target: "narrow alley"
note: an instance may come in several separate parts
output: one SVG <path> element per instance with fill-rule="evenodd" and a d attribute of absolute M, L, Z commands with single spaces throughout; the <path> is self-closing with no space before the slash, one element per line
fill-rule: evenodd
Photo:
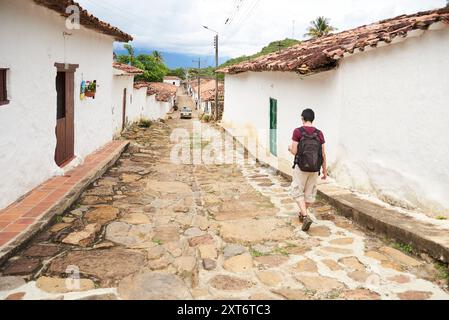
<path fill-rule="evenodd" d="M 149 128 L 134 126 L 123 135 L 131 144 L 115 165 L 86 191 L 75 205 L 5 264 L 0 271 L 0 299 L 19 297 L 26 299 L 288 299 L 449 299 L 449 293 L 442 289 L 444 281 L 439 279 L 437 268 L 432 264 L 406 254 L 373 235 L 366 233 L 336 213 L 335 209 L 321 200 L 314 207 L 314 223 L 308 233 L 303 233 L 296 215 L 298 207 L 289 194 L 290 182 L 269 169 L 242 156 L 238 162 L 224 165 L 176 164 L 170 158 L 175 143 L 169 138 L 174 129 L 186 129 L 190 132 L 198 120 L 195 112 L 192 120 L 179 119 L 177 111 L 165 122 L 152 122 Z M 178 106 L 195 107 L 190 97 L 178 94 Z M 190 140 L 193 150 L 206 147 L 210 142 Z M 202 128 L 218 130 L 203 122 Z"/>

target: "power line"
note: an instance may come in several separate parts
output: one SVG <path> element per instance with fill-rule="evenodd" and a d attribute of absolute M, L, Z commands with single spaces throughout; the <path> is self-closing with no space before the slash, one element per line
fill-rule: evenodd
<path fill-rule="evenodd" d="M 242 13 L 241 19 L 233 26 L 235 27 L 231 29 L 228 34 L 224 36 L 224 40 L 222 41 L 222 45 L 223 45 L 227 44 L 230 39 L 236 35 L 241 31 L 241 28 L 246 20 L 250 18 L 255 11 L 255 8 L 259 5 L 260 1 L 261 0 L 254 0 L 247 9 L 243 15 Z"/>
<path fill-rule="evenodd" d="M 233 21 L 237 15 L 240 10 L 241 7 L 243 7 L 244 1 L 245 0 L 236 0 L 236 5 L 235 3 L 236 8 L 233 12 L 233 14 L 229 17 L 227 19 L 225 23 L 225 25 L 230 25 Z"/>

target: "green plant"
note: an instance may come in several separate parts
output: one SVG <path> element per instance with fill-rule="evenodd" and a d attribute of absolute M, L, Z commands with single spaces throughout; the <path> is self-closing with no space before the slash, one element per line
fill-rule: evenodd
<path fill-rule="evenodd" d="M 435 219 L 442 220 L 447 220 L 447 217 L 445 216 L 439 215 L 435 217 Z"/>
<path fill-rule="evenodd" d="M 449 270 L 447 265 L 443 263 L 439 262 L 436 262 L 435 265 L 436 270 L 437 268 L 438 274 L 438 278 L 443 279 L 449 280 Z"/>
<path fill-rule="evenodd" d="M 394 242 L 392 245 L 393 245 L 393 247 L 407 254 L 413 254 L 413 248 L 408 244 L 406 244 Z"/>
<path fill-rule="evenodd" d="M 202 121 L 207 122 L 211 121 L 210 120 L 210 116 L 206 114 L 207 115 L 203 115 L 202 120 Z"/>
<path fill-rule="evenodd" d="M 153 239 L 153 242 L 157 244 L 158 245 L 162 245 L 162 241 L 158 239 Z"/>
<path fill-rule="evenodd" d="M 305 35 L 311 38 L 316 38 L 324 36 L 329 34 L 338 29 L 336 28 L 331 25 L 330 26 L 329 18 L 328 18 L 321 16 L 315 19 L 315 20 L 310 22 L 310 26 L 308 27 L 307 32 Z"/>
<path fill-rule="evenodd" d="M 299 246 L 297 245 L 292 243 L 288 243 L 287 241 L 287 245 L 286 248 L 294 248 Z"/>
<path fill-rule="evenodd" d="M 309 296 L 313 296 L 317 293 L 315 292 L 317 291 L 309 289 L 305 289 L 304 292 L 305 295 Z"/>
<path fill-rule="evenodd" d="M 338 299 L 340 295 L 340 291 L 335 289 L 331 291 L 327 294 L 327 298 L 332 300 L 337 299 Z"/>
<path fill-rule="evenodd" d="M 151 122 L 150 120 L 142 119 L 141 119 L 138 124 L 139 127 L 145 128 L 149 128 L 151 126 Z"/>
<path fill-rule="evenodd" d="M 265 255 L 263 253 L 256 250 L 252 248 L 251 247 L 250 252 L 251 256 L 254 257 L 260 257 Z"/>
<path fill-rule="evenodd" d="M 61 215 L 57 215 L 55 218 L 56 223 L 61 223 L 63 218 Z"/>
<path fill-rule="evenodd" d="M 278 247 L 272 252 L 275 253 L 280 254 L 285 256 L 289 256 L 289 252 L 284 248 L 280 248 Z"/>

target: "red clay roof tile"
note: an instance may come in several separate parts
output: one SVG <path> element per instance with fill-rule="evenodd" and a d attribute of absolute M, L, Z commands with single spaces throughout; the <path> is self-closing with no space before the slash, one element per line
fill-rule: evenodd
<path fill-rule="evenodd" d="M 92 15 L 87 11 L 82 8 L 78 3 L 72 0 L 34 0 L 34 2 L 42 6 L 46 7 L 59 13 L 66 18 L 71 14 L 66 14 L 66 7 L 73 5 L 78 6 L 80 10 L 80 24 L 88 28 L 93 29 L 97 31 L 114 37 L 116 41 L 120 41 L 127 42 L 133 40 L 132 36 L 109 24 L 100 20 L 96 17 Z"/>
<path fill-rule="evenodd" d="M 144 72 L 144 70 L 137 68 L 133 66 L 121 63 L 115 62 L 113 64 L 113 68 L 123 71 L 130 74 L 143 74 Z"/>
<path fill-rule="evenodd" d="M 349 30 L 315 39 L 308 40 L 279 52 L 273 53 L 223 68 L 217 71 L 223 73 L 234 74 L 249 71 L 286 71 L 297 72 L 301 74 L 311 74 L 332 69 L 336 67 L 339 59 L 343 58 L 345 54 L 353 54 L 356 49 L 364 51 L 366 47 L 376 47 L 380 42 L 391 43 L 394 38 L 399 37 L 407 37 L 408 33 L 413 30 L 426 30 L 431 25 L 438 22 L 442 22 L 449 25 L 449 8 L 427 11 L 409 15 L 403 15 L 393 18 L 384 20 L 368 25 L 362 26 Z"/>

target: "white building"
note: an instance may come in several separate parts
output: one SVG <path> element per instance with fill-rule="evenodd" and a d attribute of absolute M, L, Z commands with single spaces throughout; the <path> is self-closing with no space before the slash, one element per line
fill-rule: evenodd
<path fill-rule="evenodd" d="M 192 98 L 194 100 L 195 104 L 198 104 L 199 98 L 200 98 L 198 93 L 198 84 L 199 86 L 201 91 L 202 91 L 202 88 L 201 87 L 205 85 L 207 83 L 213 79 L 204 78 L 200 78 L 200 80 L 199 84 L 198 83 L 198 79 L 193 79 L 189 81 L 186 82 L 186 86 L 187 92 Z"/>
<path fill-rule="evenodd" d="M 166 76 L 163 78 L 163 82 L 168 84 L 175 85 L 177 87 L 179 87 L 181 84 L 182 79 L 178 77 L 174 76 Z"/>
<path fill-rule="evenodd" d="M 139 103 L 140 99 L 135 97 L 139 94 L 138 89 L 135 95 L 134 92 L 134 79 L 135 75 L 143 74 L 144 71 L 135 67 L 125 64 L 114 62 L 113 65 L 112 111 L 113 131 L 115 136 L 119 136 L 123 129 L 129 124 L 131 124 L 140 120 L 142 116 L 142 112 L 144 107 L 144 103 Z"/>
<path fill-rule="evenodd" d="M 176 97 L 177 87 L 171 84 L 156 82 L 138 82 L 134 84 L 134 92 L 136 98 L 135 102 L 139 105 L 144 105 L 144 108 L 142 109 L 141 118 L 151 120 L 166 119 L 168 114 L 172 112 L 176 101 Z"/>
<path fill-rule="evenodd" d="M 246 137 L 257 137 L 260 149 L 250 148 L 260 159 L 275 166 L 284 172 L 291 173 L 292 157 L 288 151 L 293 129 L 300 126 L 300 115 L 302 110 L 310 107 L 316 111 L 316 126 L 324 131 L 326 142 L 331 175 L 340 184 L 351 189 L 371 194 L 389 203 L 410 208 L 419 208 L 433 213 L 444 212 L 449 209 L 449 161 L 449 8 L 395 18 L 317 39 L 307 41 L 287 49 L 222 69 L 225 74 L 225 107 L 222 125 L 244 142 Z"/>
<path fill-rule="evenodd" d="M 111 141 L 113 136 L 111 106 L 113 47 L 113 41 L 126 41 L 133 40 L 131 36 L 80 9 L 81 25 L 79 29 L 69 29 L 72 25 L 64 16 L 68 5 L 78 5 L 74 1 L 0 0 L 0 39 L 2 46 L 0 53 L 0 87 L 2 92 L 0 96 L 0 145 L 1 149 L 0 162 L 0 209 L 5 207 L 46 180 L 53 176 L 62 174 L 64 169 L 81 162 L 87 155 Z M 81 85 L 96 84 L 96 93 L 81 95 Z"/>
<path fill-rule="evenodd" d="M 201 101 L 199 109 L 204 114 L 210 115 L 212 110 L 212 104 L 215 104 L 215 91 L 216 85 L 215 80 L 207 80 L 200 86 L 201 94 Z M 223 99 L 224 84 L 223 81 L 219 81 L 218 86 L 218 90 L 219 100 L 222 101 Z M 195 96 L 199 95 L 197 92 L 198 88 L 196 85 L 194 88 Z"/>

